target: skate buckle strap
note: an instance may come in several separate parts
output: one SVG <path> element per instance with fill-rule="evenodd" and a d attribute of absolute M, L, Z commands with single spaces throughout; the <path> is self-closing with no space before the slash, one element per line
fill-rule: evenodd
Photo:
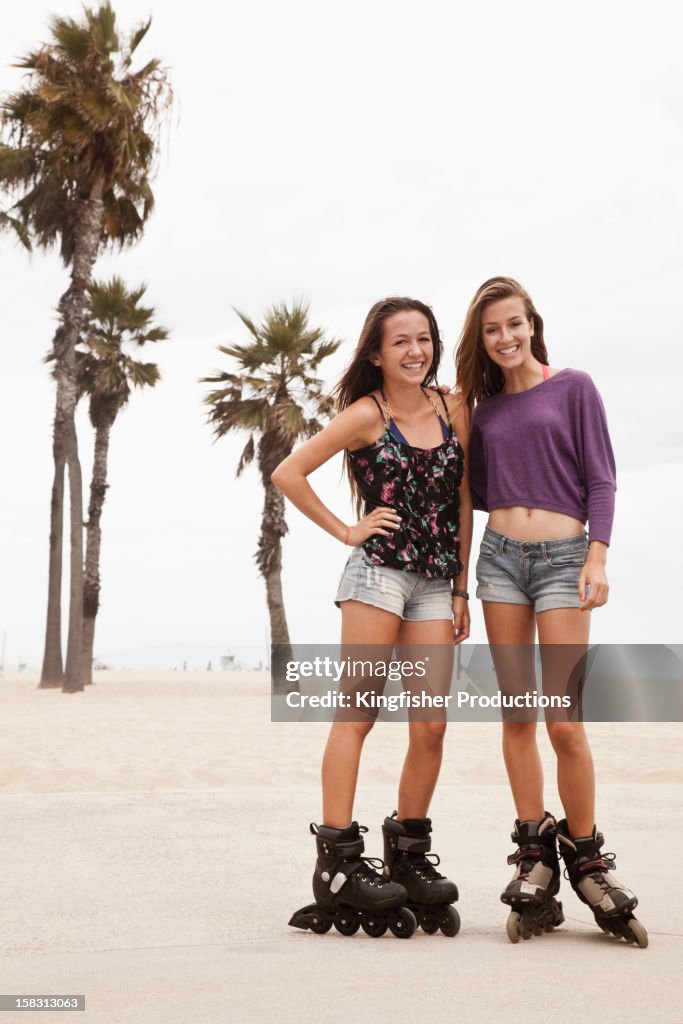
<path fill-rule="evenodd" d="M 321 834 L 316 834 L 316 843 L 318 852 L 325 856 L 337 856 L 347 858 L 359 857 L 364 851 L 364 842 L 362 837 L 351 840 L 341 841 L 337 839 L 333 839 Z"/>
<path fill-rule="evenodd" d="M 338 871 L 332 879 L 329 885 L 330 892 L 336 895 L 345 883 L 347 879 L 347 875 L 342 871 Z"/>
<path fill-rule="evenodd" d="M 616 869 L 615 853 L 605 853 L 578 864 L 576 871 L 581 875 L 594 872 L 605 872 Z"/>
<path fill-rule="evenodd" d="M 431 847 L 431 840 L 429 836 L 423 836 L 399 835 L 397 838 L 397 849 L 401 851 L 415 853 L 427 853 Z"/>
<path fill-rule="evenodd" d="M 537 861 L 541 859 L 542 855 L 542 850 L 541 845 L 524 845 L 508 856 L 507 861 L 508 865 L 517 864 L 526 860 Z"/>
<path fill-rule="evenodd" d="M 330 893 L 337 895 L 349 877 L 358 871 L 369 880 L 371 885 L 383 886 L 387 880 L 379 873 L 384 867 L 384 863 L 380 858 L 364 857 L 353 860 L 343 860 L 335 866 L 335 873 L 330 880 L 329 872 L 325 871 L 321 872 L 321 878 L 329 884 Z"/>

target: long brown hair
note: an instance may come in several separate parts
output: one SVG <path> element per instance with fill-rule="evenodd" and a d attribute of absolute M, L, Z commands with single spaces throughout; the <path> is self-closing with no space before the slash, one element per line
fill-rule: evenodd
<path fill-rule="evenodd" d="M 500 392 L 504 386 L 504 378 L 501 368 L 488 357 L 483 342 L 481 326 L 483 309 L 489 304 L 498 300 L 515 296 L 523 299 L 527 318 L 533 323 L 534 331 L 531 340 L 531 350 L 534 357 L 543 364 L 548 365 L 548 358 L 543 331 L 543 321 L 526 290 L 514 278 L 499 276 L 488 279 L 478 289 L 469 307 L 456 352 L 456 377 L 458 389 L 469 408 L 482 399 Z"/>
<path fill-rule="evenodd" d="M 374 304 L 367 316 L 351 361 L 335 389 L 337 409 L 340 412 L 359 399 L 382 387 L 382 371 L 369 360 L 379 354 L 384 334 L 384 325 L 387 319 L 397 313 L 407 311 L 417 311 L 427 318 L 433 349 L 432 362 L 423 382 L 423 386 L 435 383 L 443 351 L 443 346 L 437 322 L 432 309 L 421 301 L 405 297 L 388 297 Z M 353 474 L 347 451 L 344 455 L 344 466 L 351 488 L 356 514 L 361 516 L 362 498 Z"/>

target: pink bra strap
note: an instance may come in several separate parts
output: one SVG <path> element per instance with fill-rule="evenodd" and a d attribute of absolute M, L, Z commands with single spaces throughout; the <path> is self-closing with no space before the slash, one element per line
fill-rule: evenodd
<path fill-rule="evenodd" d="M 542 363 L 542 367 L 544 382 L 550 379 L 549 367 Z M 501 394 L 505 394 L 505 388 L 504 386 L 500 393 Z"/>

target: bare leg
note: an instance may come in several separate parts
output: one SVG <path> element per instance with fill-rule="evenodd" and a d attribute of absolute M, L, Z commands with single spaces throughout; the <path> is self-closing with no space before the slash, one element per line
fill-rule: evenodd
<path fill-rule="evenodd" d="M 571 835 L 576 838 L 591 835 L 595 818 L 595 782 L 593 762 L 583 723 L 571 721 L 547 721 L 547 730 L 557 757 L 557 776 L 558 788 Z M 555 609 L 538 615 L 538 630 L 543 662 L 544 692 L 551 693 L 555 684 L 564 691 L 568 680 L 570 689 L 576 684 L 570 679 L 575 665 L 581 666 L 581 655 L 587 649 L 590 624 L 590 614 L 581 613 L 579 609 Z M 546 683 L 546 675 L 551 676 Z"/>
<path fill-rule="evenodd" d="M 484 601 L 483 608 L 488 640 L 491 645 L 505 645 L 493 651 L 501 689 L 507 693 L 524 692 L 533 681 L 535 618 L 532 606 L 508 604 Z M 536 721 L 504 721 L 502 744 L 505 763 L 518 818 L 522 820 L 540 820 L 544 815 L 543 772 L 536 739 Z M 516 652 L 513 645 L 520 645 Z"/>
<path fill-rule="evenodd" d="M 372 727 L 374 721 L 335 721 L 331 727 L 322 762 L 323 822 L 330 827 L 345 828 L 351 821 L 360 760 L 364 741 Z M 390 652 L 398 637 L 401 620 L 398 616 L 364 603 L 355 601 L 344 601 L 341 606 L 342 612 L 342 645 L 386 645 Z"/>
<path fill-rule="evenodd" d="M 443 741 L 446 729 L 446 710 L 442 716 L 432 708 L 424 717 L 428 720 L 411 720 L 409 726 L 409 744 L 400 780 L 398 799 L 398 820 L 427 817 L 430 803 L 438 778 L 442 761 Z M 445 645 L 443 664 L 437 666 L 435 657 L 431 657 L 431 677 L 428 684 L 434 692 L 446 694 L 450 690 L 453 642 L 453 628 L 451 620 L 432 620 L 420 622 L 403 621 L 399 635 L 399 644 L 404 645 L 416 645 L 418 658 L 420 645 Z M 439 678 L 435 678 L 434 673 L 438 673 Z"/>

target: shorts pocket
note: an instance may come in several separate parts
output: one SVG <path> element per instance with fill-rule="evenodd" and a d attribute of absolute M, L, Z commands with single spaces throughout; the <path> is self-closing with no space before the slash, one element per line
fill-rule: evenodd
<path fill-rule="evenodd" d="M 552 568 L 569 567 L 583 567 L 587 557 L 587 552 L 584 550 L 552 555 L 548 556 L 548 563 Z"/>
<path fill-rule="evenodd" d="M 486 540 L 482 540 L 479 553 L 481 557 L 491 559 L 495 558 L 498 552 L 496 546 Z"/>

